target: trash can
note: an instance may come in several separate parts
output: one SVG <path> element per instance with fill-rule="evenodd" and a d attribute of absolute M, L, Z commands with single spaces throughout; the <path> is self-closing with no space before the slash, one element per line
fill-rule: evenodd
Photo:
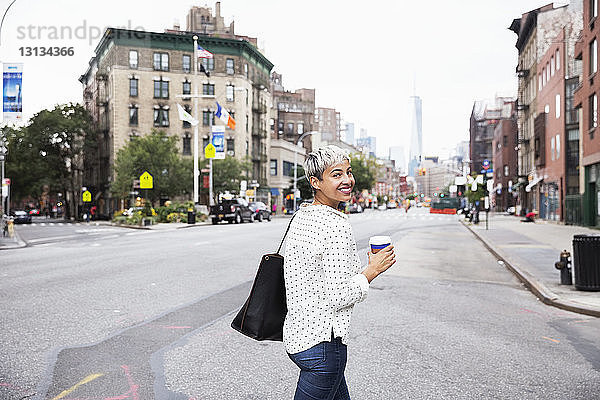
<path fill-rule="evenodd" d="M 193 211 L 188 211 L 187 214 L 187 220 L 188 224 L 195 224 L 196 222 L 196 213 Z"/>
<path fill-rule="evenodd" d="M 582 234 L 573 236 L 573 251 L 574 249 L 573 265 L 575 277 L 575 286 L 577 290 L 590 291 L 600 291 L 600 235 L 588 235 Z"/>

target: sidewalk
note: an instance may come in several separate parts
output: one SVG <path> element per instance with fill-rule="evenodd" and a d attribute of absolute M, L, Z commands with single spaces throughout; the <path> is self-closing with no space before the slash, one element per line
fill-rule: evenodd
<path fill-rule="evenodd" d="M 560 271 L 555 268 L 554 263 L 559 260 L 560 252 L 565 249 L 573 256 L 572 240 L 574 234 L 600 234 L 599 231 L 583 227 L 557 224 L 552 222 L 540 221 L 533 223 L 521 223 L 519 217 L 491 213 L 488 228 L 486 231 L 485 214 L 481 213 L 482 219 L 478 225 L 471 224 L 467 221 L 462 220 L 463 224 L 497 257 L 499 263 L 503 264 L 513 272 L 540 300 L 546 304 L 567 310 L 593 316 L 600 317 L 600 292 L 590 292 L 576 290 L 574 285 L 560 285 Z"/>

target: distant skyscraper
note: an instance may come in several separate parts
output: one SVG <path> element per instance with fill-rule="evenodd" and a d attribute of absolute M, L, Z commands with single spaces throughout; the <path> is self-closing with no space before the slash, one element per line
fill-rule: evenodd
<path fill-rule="evenodd" d="M 345 126 L 345 142 L 351 145 L 354 145 L 354 123 L 346 123 Z"/>
<path fill-rule="evenodd" d="M 366 138 L 367 136 L 367 129 L 363 128 L 361 128 L 360 131 L 360 138 Z"/>
<path fill-rule="evenodd" d="M 357 147 L 364 149 L 368 149 L 368 154 L 373 157 L 376 157 L 376 137 L 372 136 L 367 136 L 369 137 L 362 137 L 357 139 Z"/>
<path fill-rule="evenodd" d="M 422 160 L 423 149 L 422 148 L 422 101 L 417 95 L 409 97 L 410 126 L 411 138 L 409 155 L 408 172 L 409 176 L 416 176 L 416 172 Z"/>
<path fill-rule="evenodd" d="M 405 172 L 406 170 L 406 160 L 405 151 L 403 146 L 392 146 L 389 150 L 389 158 L 394 161 L 396 170 L 398 171 Z"/>

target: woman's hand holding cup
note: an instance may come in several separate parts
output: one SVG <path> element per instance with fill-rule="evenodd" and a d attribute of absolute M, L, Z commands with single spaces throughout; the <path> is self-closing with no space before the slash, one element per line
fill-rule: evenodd
<path fill-rule="evenodd" d="M 394 248 L 391 244 L 391 238 L 388 236 L 375 236 L 370 239 L 369 243 L 372 250 L 368 254 L 369 262 L 367 268 L 362 272 L 367 278 L 369 283 L 380 274 L 384 272 L 395 263 L 395 255 L 393 250 Z"/>

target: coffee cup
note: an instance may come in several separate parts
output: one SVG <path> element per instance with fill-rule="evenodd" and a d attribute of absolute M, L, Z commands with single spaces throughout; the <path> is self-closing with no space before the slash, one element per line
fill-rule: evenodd
<path fill-rule="evenodd" d="M 369 240 L 369 244 L 371 249 L 371 253 L 375 254 L 378 252 L 382 249 L 390 245 L 391 243 L 391 237 L 389 236 L 372 236 Z"/>

